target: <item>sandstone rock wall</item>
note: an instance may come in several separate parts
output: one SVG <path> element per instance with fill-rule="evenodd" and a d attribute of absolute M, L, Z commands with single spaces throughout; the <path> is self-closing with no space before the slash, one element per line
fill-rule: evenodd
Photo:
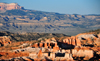
<path fill-rule="evenodd" d="M 21 9 L 24 8 L 20 6 L 16 3 L 9 3 L 11 4 L 4 3 L 0 3 L 0 10 L 8 10 L 17 9 Z"/>
<path fill-rule="evenodd" d="M 93 50 L 85 50 L 79 49 L 81 50 L 73 49 L 72 52 L 73 56 L 82 57 L 87 57 L 92 58 L 93 56 Z"/>
<path fill-rule="evenodd" d="M 81 46 L 81 41 L 77 38 L 74 36 L 70 37 L 69 37 L 65 39 L 63 39 L 63 43 L 67 43 L 68 45 Z"/>
<path fill-rule="evenodd" d="M 6 46 L 6 45 L 11 43 L 10 39 L 6 36 L 1 36 L 0 39 L 0 46 Z"/>
<path fill-rule="evenodd" d="M 91 59 L 95 57 L 94 55 L 96 54 L 100 54 L 100 48 L 98 47 L 91 47 L 81 46 L 81 41 L 75 36 L 70 36 L 72 37 L 68 37 L 64 39 L 62 40 L 64 41 L 60 41 L 58 40 L 57 42 L 57 40 L 53 38 L 51 39 L 47 39 L 44 43 L 44 41 L 37 43 L 33 43 L 35 44 L 30 47 L 17 49 L 16 50 L 12 50 L 12 51 L 8 53 L 6 52 L 0 52 L 1 58 L 4 58 L 4 56 L 7 56 L 7 58 L 11 58 L 20 57 L 28 61 L 31 60 L 38 61 L 42 61 L 49 60 L 49 59 L 53 61 L 55 60 L 56 61 L 60 61 L 58 60 L 62 61 L 66 61 L 70 60 L 68 61 L 73 61 L 77 59 L 77 60 L 81 60 L 82 59 L 87 60 Z M 8 42 L 6 43 L 11 42 L 8 40 L 10 39 L 5 36 L 2 37 L 0 37 L 0 43 L 4 43 Z M 66 49 L 67 48 L 61 48 L 61 44 L 62 45 L 66 47 L 71 46 L 73 45 L 77 47 Z M 23 44 L 19 46 L 24 46 L 24 45 L 26 46 L 28 42 L 26 43 L 20 43 Z M 97 40 L 100 38 L 95 39 Z M 89 40 L 91 39 L 86 39 Z M 96 53 L 94 52 L 97 51 Z M 28 57 L 30 58 L 25 58 Z M 17 56 L 14 56 L 15 55 Z M 27 57 L 24 57 L 25 56 Z"/>
<path fill-rule="evenodd" d="M 48 48 L 58 47 L 57 42 L 54 43 L 50 42 L 39 42 L 41 43 L 36 43 L 33 45 L 31 46 L 37 48 L 39 47 L 43 47 Z"/>

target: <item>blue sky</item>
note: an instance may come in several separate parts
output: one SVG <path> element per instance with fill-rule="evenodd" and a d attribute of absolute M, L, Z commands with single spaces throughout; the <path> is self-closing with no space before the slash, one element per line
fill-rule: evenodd
<path fill-rule="evenodd" d="M 100 14 L 100 0 L 0 0 L 0 2 L 13 3 L 17 3 L 21 6 L 22 6 L 26 9 L 38 10 L 41 11 L 52 12 L 56 12 L 64 14 L 79 14 L 83 15 L 88 14 Z"/>

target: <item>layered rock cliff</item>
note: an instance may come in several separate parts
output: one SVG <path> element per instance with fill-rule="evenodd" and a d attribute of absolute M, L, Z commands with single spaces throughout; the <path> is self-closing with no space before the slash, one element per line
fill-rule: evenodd
<path fill-rule="evenodd" d="M 9 3 L 11 4 L 4 3 L 0 3 L 0 10 L 6 10 L 19 9 L 24 9 L 24 8 L 20 6 L 16 3 Z"/>

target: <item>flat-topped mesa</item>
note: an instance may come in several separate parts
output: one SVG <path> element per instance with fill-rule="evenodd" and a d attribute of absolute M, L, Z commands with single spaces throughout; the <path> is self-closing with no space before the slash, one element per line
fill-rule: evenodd
<path fill-rule="evenodd" d="M 6 45 L 11 43 L 10 39 L 6 36 L 1 36 L 0 39 L 0 46 L 6 46 Z"/>
<path fill-rule="evenodd" d="M 19 9 L 24 9 L 24 8 L 20 6 L 16 3 L 9 3 L 11 4 L 4 3 L 0 3 L 0 10 L 6 10 Z"/>

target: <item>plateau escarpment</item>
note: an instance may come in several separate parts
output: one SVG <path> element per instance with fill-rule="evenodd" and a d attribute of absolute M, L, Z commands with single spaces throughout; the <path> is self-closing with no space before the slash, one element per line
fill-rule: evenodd
<path fill-rule="evenodd" d="M 9 4 L 6 3 L 7 6 L 8 5 L 9 7 L 7 8 L 11 7 L 9 5 L 14 5 L 15 8 L 12 7 L 13 8 L 9 10 L 9 9 L 5 9 L 5 12 L 1 12 L 0 15 L 0 31 L 4 31 L 19 32 L 38 32 L 42 33 L 40 32 L 53 33 L 62 33 L 71 35 L 75 35 L 79 33 L 91 30 L 96 29 L 100 27 L 100 15 L 84 15 L 72 14 L 74 15 L 66 14 L 62 14 L 50 12 L 46 12 L 33 10 L 21 9 L 21 5 L 20 7 L 19 5 L 15 3 Z M 0 4 L 5 6 L 5 4 L 5 3 L 2 3 Z M 18 8 L 15 7 L 17 6 Z"/>
<path fill-rule="evenodd" d="M 9 3 L 11 4 L 4 3 L 0 3 L 0 10 L 6 10 L 19 9 L 24 9 L 24 8 L 20 6 L 16 3 Z"/>

